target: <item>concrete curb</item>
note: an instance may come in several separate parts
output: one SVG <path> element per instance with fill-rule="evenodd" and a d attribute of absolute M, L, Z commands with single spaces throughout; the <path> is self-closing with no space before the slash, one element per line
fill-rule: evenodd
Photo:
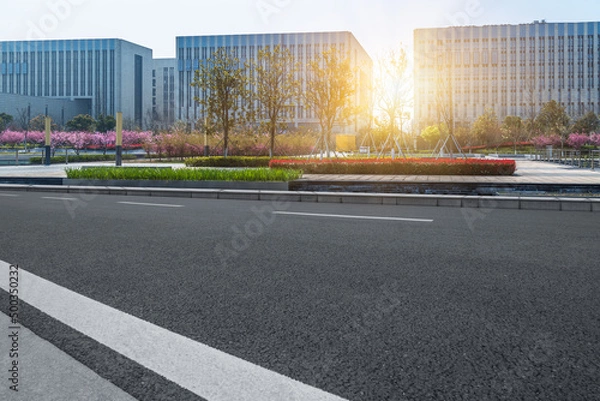
<path fill-rule="evenodd" d="M 216 199 L 315 203 L 361 204 L 384 205 L 420 206 L 464 208 L 563 211 L 600 212 L 600 199 L 590 198 L 528 197 L 465 196 L 447 195 L 380 194 L 324 192 L 300 192 L 256 190 L 198 189 L 144 187 L 82 186 L 21 185 L 17 184 L 0 184 L 0 191 L 47 192 L 71 194 L 83 196 L 98 195 L 112 195 L 158 197 Z"/>
<path fill-rule="evenodd" d="M 183 189 L 229 189 L 234 190 L 238 189 L 247 190 L 265 190 L 286 191 L 290 188 L 288 182 L 251 182 L 217 181 L 172 181 L 150 180 L 96 180 L 74 179 L 63 179 L 62 184 L 68 186 L 101 186 L 134 188 L 141 187 L 174 188 Z"/>

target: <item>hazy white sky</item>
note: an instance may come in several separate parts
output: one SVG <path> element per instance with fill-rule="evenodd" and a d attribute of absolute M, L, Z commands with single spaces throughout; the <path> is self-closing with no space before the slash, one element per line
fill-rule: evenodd
<path fill-rule="evenodd" d="M 412 46 L 412 33 L 415 28 L 458 25 L 477 25 L 507 23 L 527 23 L 545 18 L 548 22 L 600 21 L 600 4 L 598 0 L 388 0 L 172 0 L 164 1 L 134 0 L 2 0 L 4 12 L 0 13 L 0 40 L 91 38 L 122 38 L 153 49 L 155 57 L 175 57 L 175 36 L 186 35 L 344 30 L 352 31 L 372 57 L 400 43 Z"/>

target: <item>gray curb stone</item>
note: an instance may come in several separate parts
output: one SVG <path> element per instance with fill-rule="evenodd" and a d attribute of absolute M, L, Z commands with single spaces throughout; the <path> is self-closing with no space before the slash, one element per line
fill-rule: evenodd
<path fill-rule="evenodd" d="M 450 195 L 380 194 L 336 193 L 310 192 L 296 192 L 269 190 L 176 188 L 101 186 L 83 186 L 65 185 L 61 186 L 39 185 L 0 184 L 0 191 L 45 192 L 71 194 L 85 196 L 98 194 L 107 195 L 139 196 L 185 198 L 271 201 L 288 202 L 365 204 L 384 205 L 450 207 L 489 209 L 539 210 L 554 211 L 585 212 L 600 212 L 600 199 L 589 198 L 525 197 L 460 196 Z"/>

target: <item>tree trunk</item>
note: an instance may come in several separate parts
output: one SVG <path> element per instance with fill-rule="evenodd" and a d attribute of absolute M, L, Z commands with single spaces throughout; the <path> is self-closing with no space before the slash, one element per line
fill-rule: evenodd
<path fill-rule="evenodd" d="M 271 123 L 270 132 L 270 158 L 273 158 L 274 154 L 275 140 L 276 128 L 274 122 Z"/>
<path fill-rule="evenodd" d="M 228 156 L 228 128 L 226 125 L 224 128 L 223 154 L 223 155 L 226 159 Z"/>

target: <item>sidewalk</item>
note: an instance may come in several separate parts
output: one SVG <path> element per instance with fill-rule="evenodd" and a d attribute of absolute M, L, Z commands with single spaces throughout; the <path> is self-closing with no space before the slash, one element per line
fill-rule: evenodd
<path fill-rule="evenodd" d="M 506 184 L 569 184 L 600 185 L 600 170 L 581 169 L 552 163 L 536 161 L 525 161 L 517 160 L 517 172 L 512 176 L 411 176 L 407 175 L 397 176 L 353 175 L 305 175 L 301 180 L 320 181 L 352 181 L 363 182 L 367 181 L 380 182 L 407 183 L 483 183 Z"/>

